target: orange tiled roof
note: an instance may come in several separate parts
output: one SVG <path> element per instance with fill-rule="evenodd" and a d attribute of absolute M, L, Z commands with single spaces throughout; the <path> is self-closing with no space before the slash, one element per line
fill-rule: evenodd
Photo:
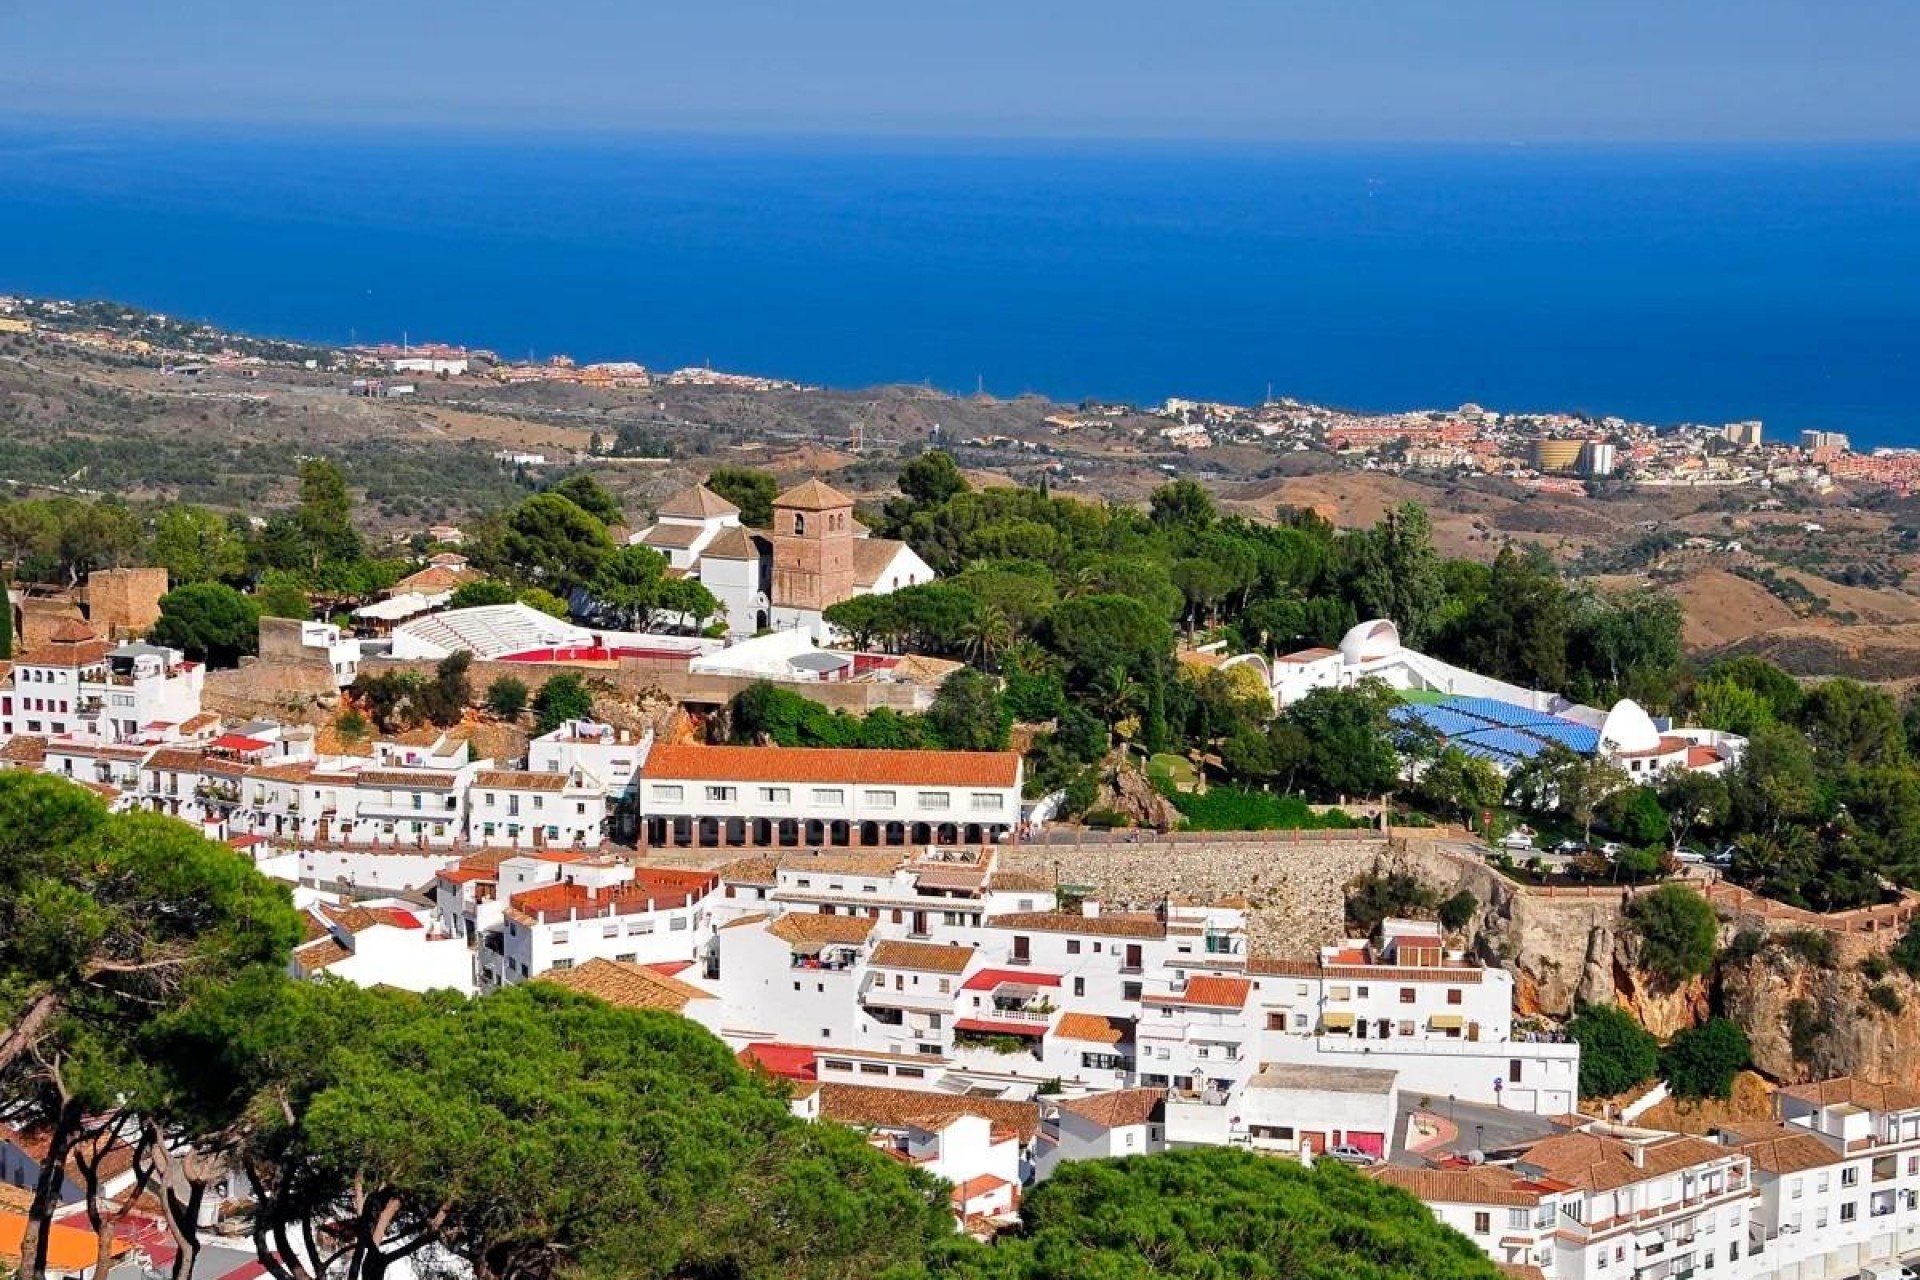
<path fill-rule="evenodd" d="M 496 788 L 504 790 L 531 790 L 555 792 L 562 791 L 566 788 L 569 778 L 566 773 L 517 770 L 481 771 L 475 775 L 475 785 L 485 788 Z"/>
<path fill-rule="evenodd" d="M 816 950 L 825 945 L 857 945 L 864 942 L 871 933 L 874 922 L 868 918 L 799 911 L 789 911 L 768 928 L 768 932 L 796 949 Z"/>
<path fill-rule="evenodd" d="M 1508 1169 L 1484 1165 L 1467 1168 L 1416 1168 L 1385 1166 L 1370 1171 L 1370 1175 L 1379 1181 L 1406 1191 L 1425 1203 L 1464 1204 L 1510 1207 L 1533 1207 L 1539 1204 L 1543 1193 L 1553 1188 L 1514 1173 Z"/>
<path fill-rule="evenodd" d="M 829 510 L 854 506 L 853 499 L 824 483 L 816 477 L 812 477 L 778 495 L 773 504 L 776 508 L 786 508 L 808 511 Z"/>
<path fill-rule="evenodd" d="M 1174 995 L 1153 995 L 1146 998 L 1148 1002 L 1221 1008 L 1243 1008 L 1252 985 L 1250 980 L 1245 978 L 1198 975 L 1188 979 L 1184 993 Z"/>
<path fill-rule="evenodd" d="M 870 750 L 831 748 L 795 748 L 666 744 L 653 747 L 642 771 L 646 780 L 718 780 L 748 782 L 839 783 L 918 786 L 1011 787 L 1017 784 L 1021 759 L 1015 752 L 956 752 L 929 750 Z"/>
<path fill-rule="evenodd" d="M 10 764 L 38 766 L 43 765 L 47 751 L 47 740 L 43 737 L 16 735 L 0 745 L 0 760 Z"/>
<path fill-rule="evenodd" d="M 536 979 L 593 996 L 617 1007 L 655 1009 L 679 1013 L 693 1000 L 713 998 L 710 994 L 676 978 L 665 975 L 637 964 L 601 959 L 594 959 L 572 970 L 546 972 Z"/>
<path fill-rule="evenodd" d="M 871 963 L 876 966 L 939 973 L 958 974 L 963 972 L 975 954 L 971 948 L 957 946 L 887 940 L 877 944 L 871 956 Z"/>
<path fill-rule="evenodd" d="M 890 1128 L 941 1128 L 959 1116 L 978 1115 L 1015 1131 L 1023 1141 L 1031 1141 L 1038 1133 L 1041 1112 L 1038 1104 L 907 1089 L 833 1083 L 821 1086 L 820 1117 L 859 1127 Z"/>
<path fill-rule="evenodd" d="M 1600 1192 L 1670 1174 L 1690 1166 L 1724 1159 L 1738 1152 L 1700 1138 L 1681 1135 L 1641 1144 L 1643 1161 L 1636 1165 L 1628 1142 L 1594 1133 L 1577 1132 L 1554 1136 L 1535 1144 L 1519 1157 L 1519 1164 L 1540 1169 L 1546 1176 L 1580 1189 Z"/>
<path fill-rule="evenodd" d="M 1818 1082 L 1786 1087 L 1780 1091 L 1786 1096 L 1818 1106 L 1851 1104 L 1875 1111 L 1903 1111 L 1920 1107 L 1920 1092 L 1895 1084 L 1870 1082 L 1854 1076 L 1842 1076 Z"/>
<path fill-rule="evenodd" d="M 1166 930 L 1163 922 L 1153 915 L 1132 913 L 1103 913 L 1097 917 L 1070 912 L 1027 912 L 986 917 L 985 923 L 988 927 L 1041 932 L 1075 933 L 1089 935 L 1152 938 L 1164 938 Z"/>
<path fill-rule="evenodd" d="M 1724 1125 L 1722 1129 L 1739 1139 L 1738 1149 L 1749 1157 L 1756 1169 L 1775 1174 L 1795 1173 L 1840 1163 L 1845 1157 L 1818 1136 L 1806 1130 L 1772 1122 Z"/>
<path fill-rule="evenodd" d="M 1083 1012 L 1067 1012 L 1062 1014 L 1053 1029 L 1053 1034 L 1063 1038 L 1093 1043 L 1118 1044 L 1126 1038 L 1126 1029 L 1121 1020 L 1098 1014 Z"/>
<path fill-rule="evenodd" d="M 1113 1128 L 1144 1124 L 1163 1114 L 1166 1090 L 1157 1088 L 1134 1088 L 1110 1091 L 1062 1102 L 1061 1109 L 1090 1120 L 1107 1128 Z"/>
<path fill-rule="evenodd" d="M 454 790 L 458 784 L 454 774 L 425 771 L 364 770 L 356 776 L 355 782 L 362 786 L 427 790 Z"/>

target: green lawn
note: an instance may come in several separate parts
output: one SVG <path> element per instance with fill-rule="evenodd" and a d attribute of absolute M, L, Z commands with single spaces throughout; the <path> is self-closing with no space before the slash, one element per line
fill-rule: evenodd
<path fill-rule="evenodd" d="M 1188 792 L 1193 790 L 1198 781 L 1195 768 L 1191 762 L 1182 756 L 1169 753 L 1160 753 L 1152 756 L 1147 764 L 1147 772 L 1152 779 L 1166 781 L 1178 791 Z"/>
<path fill-rule="evenodd" d="M 1446 701 L 1451 695 L 1439 691 L 1407 689 L 1398 691 L 1398 696 L 1403 703 L 1418 705 L 1431 705 Z"/>

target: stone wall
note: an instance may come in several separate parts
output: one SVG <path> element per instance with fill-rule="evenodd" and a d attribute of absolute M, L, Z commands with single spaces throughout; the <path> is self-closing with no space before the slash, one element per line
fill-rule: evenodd
<path fill-rule="evenodd" d="M 1169 895 L 1211 900 L 1243 896 L 1248 902 L 1250 942 L 1255 951 L 1296 956 L 1308 954 L 1342 934 L 1345 885 L 1372 866 L 1387 846 L 1381 838 L 1295 839 L 1286 833 L 1273 833 L 1268 839 L 1211 842 L 1161 841 L 1143 833 L 1138 843 L 1118 841 L 1077 845 L 1027 845 L 1000 849 L 1002 866 L 1056 878 L 1063 884 L 1087 886 L 1102 903 L 1148 906 Z"/>
<path fill-rule="evenodd" d="M 101 570 L 89 573 L 86 585 L 86 602 L 89 621 L 99 635 L 117 638 L 143 635 L 160 617 L 159 601 L 168 591 L 168 572 L 163 566 Z"/>

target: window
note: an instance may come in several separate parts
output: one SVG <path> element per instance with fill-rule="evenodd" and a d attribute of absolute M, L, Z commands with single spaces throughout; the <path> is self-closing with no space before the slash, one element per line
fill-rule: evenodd
<path fill-rule="evenodd" d="M 778 804 L 786 804 L 791 802 L 791 789 L 787 787 L 764 787 L 759 790 L 762 802 Z"/>
<path fill-rule="evenodd" d="M 1350 988 L 1343 986 L 1331 986 L 1328 991 L 1328 999 L 1336 1001 L 1346 1001 L 1350 999 Z"/>
<path fill-rule="evenodd" d="M 669 919 L 669 927 L 670 931 L 685 931 L 688 927 L 688 920 L 684 917 L 676 916 Z"/>
<path fill-rule="evenodd" d="M 1850 1201 L 1840 1205 L 1840 1222 L 1852 1222 L 1856 1219 L 1857 1211 L 1856 1203 Z"/>
<path fill-rule="evenodd" d="M 795 512 L 793 515 L 793 531 L 795 535 L 805 535 L 806 531 L 806 518 L 803 513 Z"/>
<path fill-rule="evenodd" d="M 639 936 L 654 933 L 655 923 L 651 920 L 635 920 L 629 922 L 627 926 L 627 932 L 629 936 Z"/>
<path fill-rule="evenodd" d="M 949 792 L 941 791 L 924 791 L 917 794 L 917 802 L 920 808 L 927 810 L 945 810 L 950 807 L 951 797 Z"/>
<path fill-rule="evenodd" d="M 812 793 L 812 802 L 816 805 L 838 806 L 845 803 L 845 790 L 838 788 L 815 788 Z"/>
<path fill-rule="evenodd" d="M 1512 1059 L 1509 1063 L 1508 1083 L 1520 1083 L 1522 1079 L 1522 1059 Z"/>
<path fill-rule="evenodd" d="M 737 788 L 723 785 L 710 785 L 705 788 L 706 800 L 713 802 L 719 802 L 732 803 L 737 797 Z"/>
<path fill-rule="evenodd" d="M 573 960 L 569 959 L 556 959 L 553 963 L 552 968 L 556 971 L 570 970 L 574 964 Z"/>
<path fill-rule="evenodd" d="M 1081 997 L 1085 995 L 1085 978 L 1076 976 L 1073 980 L 1073 994 L 1077 997 Z"/>
<path fill-rule="evenodd" d="M 871 807 L 882 809 L 889 809 L 895 807 L 897 800 L 897 793 L 892 790 L 870 790 L 865 793 L 865 803 Z"/>
<path fill-rule="evenodd" d="M 1404 1036 L 1413 1036 L 1416 1032 L 1416 1025 L 1414 1020 L 1406 1019 L 1399 1022 L 1397 1026 L 1398 1034 Z"/>
<path fill-rule="evenodd" d="M 614 938 L 620 936 L 620 924 L 616 921 L 607 924 L 603 926 L 603 937 L 608 938 Z"/>
<path fill-rule="evenodd" d="M 1461 1005 L 1463 1000 L 1463 993 L 1461 989 L 1455 988 L 1449 988 L 1446 993 L 1446 1004 L 1456 1006 Z"/>
<path fill-rule="evenodd" d="M 1415 1003 L 1416 997 L 1416 993 L 1415 988 L 1409 987 L 1402 987 L 1399 992 L 1399 1002 L 1403 1004 L 1408 1004 Z"/>
<path fill-rule="evenodd" d="M 1000 812 L 1004 807 L 1004 797 L 998 793 L 984 792 L 973 792 L 970 797 L 970 807 L 975 812 Z"/>
<path fill-rule="evenodd" d="M 1488 1234 L 1491 1228 L 1491 1215 L 1487 1212 L 1475 1212 L 1473 1220 L 1473 1230 L 1475 1234 Z"/>
<path fill-rule="evenodd" d="M 1858 1185 L 1859 1171 L 1858 1166 L 1849 1166 L 1841 1169 L 1840 1186 L 1845 1187 L 1852 1187 Z"/>
<path fill-rule="evenodd" d="M 568 930 L 555 930 L 552 936 L 552 941 L 554 945 L 565 945 L 569 940 L 570 934 Z"/>
<path fill-rule="evenodd" d="M 1078 939 L 1068 939 L 1066 943 L 1066 953 L 1070 955 L 1076 955 L 1081 954 L 1081 941 Z"/>
<path fill-rule="evenodd" d="M 1529 1214 L 1526 1209 L 1509 1209 L 1508 1220 L 1508 1228 L 1516 1230 L 1523 1230 L 1529 1226 Z"/>
<path fill-rule="evenodd" d="M 1138 982 L 1125 982 L 1123 986 L 1123 1000 L 1132 1001 L 1138 1001 L 1142 996 L 1143 985 Z"/>
<path fill-rule="evenodd" d="M 617 962 L 632 963 L 637 960 L 637 953 L 620 953 L 614 957 Z"/>

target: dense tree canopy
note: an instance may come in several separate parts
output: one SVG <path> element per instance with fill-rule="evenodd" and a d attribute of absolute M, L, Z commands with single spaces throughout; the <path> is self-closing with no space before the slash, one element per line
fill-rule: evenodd
<path fill-rule="evenodd" d="M 258 611 L 254 601 L 224 583 L 196 582 L 170 590 L 160 600 L 160 615 L 149 634 L 154 643 L 179 649 L 194 659 L 216 667 L 234 667 L 240 656 L 258 651 Z"/>

